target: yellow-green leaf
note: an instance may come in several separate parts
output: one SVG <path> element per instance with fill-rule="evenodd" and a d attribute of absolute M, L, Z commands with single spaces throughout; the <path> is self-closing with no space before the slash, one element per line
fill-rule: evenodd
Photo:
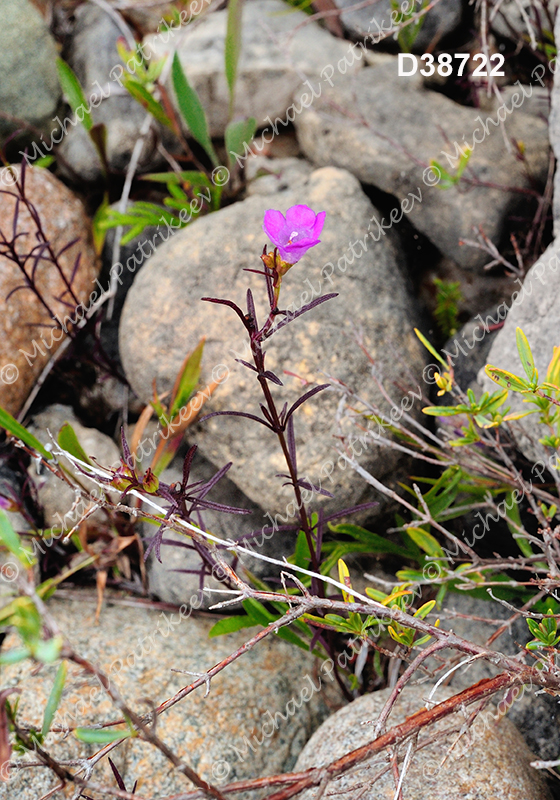
<path fill-rule="evenodd" d="M 417 545 L 419 547 L 430 556 L 435 557 L 445 557 L 444 553 L 440 545 L 434 537 L 429 533 L 420 528 L 414 527 L 410 527 L 406 529 L 409 535 Z"/>
<path fill-rule="evenodd" d="M 527 381 L 507 371 L 491 365 L 486 365 L 485 370 L 486 373 L 494 382 L 503 387 L 518 392 L 527 393 L 525 392 L 531 391 L 531 387 Z"/>

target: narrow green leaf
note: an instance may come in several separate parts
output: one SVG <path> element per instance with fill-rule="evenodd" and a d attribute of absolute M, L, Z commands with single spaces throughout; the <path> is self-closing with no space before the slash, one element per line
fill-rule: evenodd
<path fill-rule="evenodd" d="M 229 0 L 228 5 L 226 37 L 225 40 L 225 72 L 228 85 L 230 98 L 229 107 L 229 118 L 233 116 L 238 63 L 241 50 L 242 34 L 242 12 L 243 0 Z"/>
<path fill-rule="evenodd" d="M 248 597 L 242 604 L 246 612 L 255 624 L 259 624 L 265 627 L 276 618 L 265 608 L 263 604 L 258 601 Z"/>
<path fill-rule="evenodd" d="M 486 365 L 485 370 L 486 373 L 494 382 L 503 387 L 518 392 L 526 392 L 531 391 L 531 387 L 529 383 L 523 379 L 509 372 L 491 365 Z"/>
<path fill-rule="evenodd" d="M 52 155 L 48 155 L 41 158 L 36 159 L 33 165 L 36 167 L 40 167 L 46 169 L 53 163 L 55 162 L 55 157 Z"/>
<path fill-rule="evenodd" d="M 35 561 L 30 550 L 22 546 L 21 538 L 14 529 L 6 512 L 0 508 L 0 542 L 28 569 Z"/>
<path fill-rule="evenodd" d="M 235 155 L 241 155 L 247 151 L 245 146 L 249 147 L 257 128 L 257 123 L 255 117 L 251 117 L 244 120 L 229 123 L 225 132 L 225 143 L 229 166 L 231 170 L 236 162 Z"/>
<path fill-rule="evenodd" d="M 107 744 L 118 740 L 135 736 L 135 731 L 128 729 L 124 730 L 81 728 L 77 728 L 74 732 L 77 738 L 85 743 L 98 744 Z"/>
<path fill-rule="evenodd" d="M 93 120 L 88 109 L 88 104 L 81 86 L 77 77 L 70 66 L 60 58 L 56 58 L 56 62 L 59 81 L 63 92 L 73 112 L 82 123 L 86 131 L 90 131 L 93 125 Z M 82 118 L 77 114 L 80 109 Z"/>
<path fill-rule="evenodd" d="M 367 547 L 370 552 L 395 554 L 404 558 L 410 558 L 415 555 L 408 549 L 398 545 L 391 541 L 373 532 L 371 532 L 359 526 L 348 523 L 342 523 L 337 525 L 329 525 L 330 530 L 339 535 L 344 534 L 350 536 Z M 350 545 L 346 552 L 352 552 Z M 364 550 L 356 548 L 356 552 Z"/>
<path fill-rule="evenodd" d="M 414 617 L 418 618 L 423 619 L 429 614 L 436 604 L 436 600 L 431 600 L 422 605 L 414 614 Z"/>
<path fill-rule="evenodd" d="M 213 638 L 219 636 L 235 632 L 242 629 L 255 626 L 257 623 L 248 616 L 232 616 L 220 620 L 213 625 L 209 632 L 209 638 Z"/>
<path fill-rule="evenodd" d="M 170 418 L 173 419 L 178 412 L 184 407 L 193 394 L 200 379 L 201 365 L 205 339 L 203 337 L 196 347 L 186 359 L 173 401 L 170 411 Z"/>
<path fill-rule="evenodd" d="M 427 415 L 436 416 L 454 416 L 466 413 L 468 409 L 464 406 L 432 406 L 423 408 L 422 412 Z"/>
<path fill-rule="evenodd" d="M 338 570 L 339 582 L 346 586 L 350 589 L 352 588 L 351 583 L 350 574 L 347 566 L 343 559 L 338 559 Z M 353 595 L 349 592 L 342 590 L 343 597 L 344 603 L 353 603 L 354 601 Z"/>
<path fill-rule="evenodd" d="M 193 137 L 204 149 L 215 166 L 219 166 L 219 160 L 212 144 L 209 132 L 205 113 L 197 93 L 190 85 L 184 72 L 176 51 L 172 63 L 172 80 L 177 99 L 178 105 L 184 120 L 188 127 Z"/>
<path fill-rule="evenodd" d="M 523 367 L 528 379 L 532 382 L 537 379 L 538 381 L 538 373 L 535 367 L 534 360 L 530 346 L 526 336 L 520 327 L 516 327 L 516 340 L 519 356 Z"/>
<path fill-rule="evenodd" d="M 43 719 L 41 734 L 44 739 L 48 733 L 52 724 L 56 711 L 60 703 L 67 675 L 67 661 L 62 661 L 58 669 L 55 677 L 54 684 L 46 704 Z"/>
<path fill-rule="evenodd" d="M 418 338 L 427 350 L 448 370 L 448 365 L 441 356 L 437 352 L 427 339 L 423 335 L 417 328 L 414 328 L 414 332 Z"/>
<path fill-rule="evenodd" d="M 79 442 L 76 434 L 70 423 L 65 422 L 61 428 L 58 435 L 57 440 L 60 446 L 71 455 L 83 462 L 90 465 L 94 464 L 86 454 Z"/>
<path fill-rule="evenodd" d="M 6 411 L 0 407 L 0 428 L 4 428 L 7 432 L 19 439 L 25 444 L 39 453 L 46 459 L 49 460 L 53 458 L 52 454 L 48 452 L 35 436 L 34 436 L 23 426 Z"/>
<path fill-rule="evenodd" d="M 124 80 L 124 86 L 132 97 L 138 102 L 159 122 L 170 129 L 173 129 L 173 124 L 161 105 L 140 82 L 134 79 L 130 76 L 126 76 Z"/>
<path fill-rule="evenodd" d="M 29 657 L 30 653 L 29 649 L 25 648 L 12 648 L 12 649 L 2 653 L 0 653 L 0 665 L 8 665 L 17 663 Z"/>
<path fill-rule="evenodd" d="M 308 567 L 311 556 L 307 539 L 304 531 L 300 531 L 297 538 L 293 559 L 293 563 L 297 566 L 304 568 Z"/>
<path fill-rule="evenodd" d="M 93 242 L 96 254 L 100 255 L 103 249 L 106 236 L 107 227 L 103 227 L 103 223 L 109 210 L 109 198 L 106 192 L 102 201 L 95 213 L 92 220 L 92 228 Z"/>
<path fill-rule="evenodd" d="M 444 553 L 440 545 L 432 535 L 420 528 L 414 527 L 410 527 L 406 529 L 409 535 L 422 550 L 430 556 L 437 557 L 445 557 Z"/>

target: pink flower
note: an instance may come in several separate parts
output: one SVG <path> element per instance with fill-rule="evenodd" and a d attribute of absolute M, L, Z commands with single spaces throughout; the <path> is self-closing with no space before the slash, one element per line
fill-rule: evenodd
<path fill-rule="evenodd" d="M 285 216 L 278 210 L 266 210 L 264 218 L 263 229 L 278 250 L 283 261 L 293 265 L 300 260 L 307 250 L 321 242 L 319 237 L 323 228 L 326 215 L 324 211 L 317 214 L 306 205 L 295 205 L 288 209 Z"/>

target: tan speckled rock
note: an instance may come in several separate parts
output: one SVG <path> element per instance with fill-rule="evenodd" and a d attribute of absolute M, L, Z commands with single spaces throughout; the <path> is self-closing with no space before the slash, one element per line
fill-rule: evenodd
<path fill-rule="evenodd" d="M 316 672 L 317 664 L 312 656 L 272 635 L 249 651 L 212 680 L 209 697 L 202 686 L 158 718 L 157 734 L 186 762 L 207 779 L 220 785 L 228 781 L 276 773 L 292 767 L 304 743 L 327 715 L 322 693 L 333 685 L 327 673 Z M 215 620 L 190 616 L 190 605 L 183 606 L 183 615 L 112 604 L 108 596 L 98 626 L 94 626 L 95 598 L 91 595 L 84 601 L 52 600 L 48 607 L 76 650 L 108 672 L 115 687 L 139 714 L 150 710 L 145 698 L 157 705 L 191 682 L 191 676 L 170 671 L 174 669 L 204 672 L 241 646 L 257 629 L 209 640 L 208 631 Z M 145 798 L 161 798 L 191 788 L 191 784 L 173 768 L 158 750 L 134 739 L 110 753 L 130 790 L 135 780 L 139 780 L 138 794 Z M 64 697 L 54 724 L 87 725 L 118 718 L 97 682 L 74 666 L 70 666 Z M 40 726 L 45 703 L 52 686 L 56 665 L 43 667 L 37 676 L 31 674 L 36 668 L 27 662 L 2 668 L 0 688 L 21 685 L 20 721 Z M 0 782 L 0 800 L 37 800 L 56 783 L 46 769 L 19 771 L 7 785 Z M 91 755 L 99 748 L 78 742 L 72 734 L 64 741 L 52 733 L 45 744 L 55 757 L 70 758 Z M 92 781 L 116 787 L 105 759 L 93 772 Z M 11 633 L 3 648 L 16 646 L 18 638 Z M 72 797 L 72 788 L 60 793 L 57 797 Z M 99 795 L 89 790 L 85 793 L 98 799 Z"/>
<path fill-rule="evenodd" d="M 52 318 L 31 290 L 25 289 L 16 292 L 5 302 L 10 292 L 22 283 L 23 276 L 15 264 L 4 256 L 0 256 L 0 301 L 2 312 L 0 319 L 0 405 L 13 414 L 18 413 L 38 376 L 58 347 L 64 335 L 58 328 L 54 334 L 54 341 L 48 326 L 54 324 Z M 59 257 L 67 280 L 71 277 L 77 255 L 81 252 L 81 261 L 71 286 L 79 301 L 87 307 L 96 288 L 95 281 L 97 273 L 94 254 L 90 239 L 90 227 L 81 203 L 59 180 L 46 170 L 39 168 L 29 168 L 26 172 L 26 193 L 38 212 L 46 236 L 54 251 L 58 251 L 75 239 L 80 240 Z M 36 273 L 36 283 L 52 311 L 63 319 L 69 316 L 73 319 L 80 318 L 81 310 L 76 313 L 74 304 L 69 308 L 57 299 L 65 290 L 62 280 L 51 264 L 41 260 Z M 36 228 L 27 209 L 20 204 L 18 234 L 26 233 L 18 241 L 17 248 L 19 253 L 28 253 L 37 243 Z M 3 185 L 3 189 L 14 194 L 0 194 L 0 227 L 6 236 L 11 236 L 17 190 Z M 27 265 L 29 273 L 33 265 L 30 260 Z M 66 294 L 65 301 L 72 303 Z"/>
<path fill-rule="evenodd" d="M 470 730 L 455 745 L 443 767 L 441 763 L 451 744 L 457 737 L 457 732 L 421 749 L 415 754 L 402 785 L 403 797 L 407 800 L 533 800 L 549 800 L 550 796 L 541 772 L 531 767 L 529 762 L 534 758 L 515 726 L 503 716 L 498 722 L 491 716 L 497 712 L 492 707 L 480 715 Z M 332 715 L 314 734 L 301 753 L 294 769 L 298 771 L 329 763 L 373 739 L 373 726 L 360 724 L 367 720 L 376 720 L 391 691 L 387 689 L 361 697 Z M 353 772 L 327 784 L 325 795 L 341 793 L 341 797 L 357 797 L 357 791 L 362 800 L 393 800 L 396 788 L 391 768 L 373 785 L 372 778 L 388 763 L 385 757 L 380 756 L 365 762 Z M 389 717 L 387 728 L 400 723 L 424 707 L 432 687 L 426 684 L 406 688 Z M 456 714 L 424 732 L 424 738 L 456 725 L 458 721 Z M 439 702 L 454 694 L 450 690 L 439 688 L 432 699 Z M 317 793 L 316 789 L 297 795 L 298 800 L 310 800 Z M 408 742 L 399 747 L 399 767 L 408 750 Z"/>
<path fill-rule="evenodd" d="M 160 392 L 171 388 L 185 356 L 203 335 L 207 335 L 201 376 L 204 384 L 229 372 L 229 376 L 207 404 L 204 411 L 231 410 L 258 413 L 262 396 L 254 374 L 236 362 L 236 358 L 251 360 L 244 329 L 233 310 L 199 300 L 205 296 L 230 299 L 245 308 L 247 286 L 252 287 L 260 323 L 264 323 L 265 286 L 262 277 L 246 272 L 245 268 L 261 269 L 260 254 L 267 238 L 262 229 L 264 210 L 271 208 L 283 210 L 301 202 L 327 213 L 320 244 L 306 253 L 283 280 L 280 306 L 295 311 L 318 296 L 337 291 L 338 296 L 296 319 L 267 341 L 267 369 L 274 369 L 285 385 L 271 387 L 280 405 L 293 403 L 305 390 L 298 376 L 312 384 L 325 382 L 325 373 L 339 378 L 365 397 L 380 399 L 371 375 L 371 364 L 355 342 L 353 325 L 359 325 L 377 368 L 391 382 L 400 379 L 394 394 L 398 405 L 404 393 L 409 409 L 420 407 L 402 388 L 406 365 L 411 369 L 414 391 L 420 388 L 424 355 L 412 329 L 420 317 L 401 266 L 404 261 L 396 235 L 390 230 L 377 242 L 367 234 L 374 209 L 355 178 L 344 170 L 326 168 L 317 170 L 295 187 L 269 195 L 257 195 L 199 219 L 167 240 L 138 272 L 124 305 L 119 332 L 121 357 L 127 377 L 138 396 L 149 402 L 154 377 Z M 285 525 L 294 515 L 293 491 L 274 476 L 287 470 L 274 435 L 256 422 L 222 415 L 199 424 L 191 434 L 204 456 L 218 467 L 234 462 L 228 476 L 245 494 L 267 512 L 284 515 Z M 302 406 L 294 415 L 299 475 L 335 494 L 339 510 L 371 498 L 368 485 L 349 469 L 337 450 L 335 415 L 341 395 L 326 390 Z M 394 473 L 400 454 L 371 444 L 355 446 L 355 455 L 377 478 Z"/>

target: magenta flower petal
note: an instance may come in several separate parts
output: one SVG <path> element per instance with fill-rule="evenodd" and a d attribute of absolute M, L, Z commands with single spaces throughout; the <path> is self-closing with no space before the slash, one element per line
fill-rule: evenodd
<path fill-rule="evenodd" d="M 263 228 L 279 252 L 282 259 L 289 264 L 294 264 L 312 247 L 320 242 L 319 236 L 323 228 L 326 215 L 324 211 L 316 215 L 314 211 L 307 206 L 302 204 L 290 207 L 286 212 L 285 216 L 279 211 L 270 209 L 265 212 Z"/>
<path fill-rule="evenodd" d="M 271 240 L 274 241 L 286 226 L 286 220 L 280 211 L 270 209 L 265 212 L 263 228 Z"/>
<path fill-rule="evenodd" d="M 307 205 L 296 205 L 289 208 L 286 212 L 286 220 L 287 224 L 299 228 L 305 228 L 309 229 L 313 227 L 316 219 L 315 213 Z"/>
<path fill-rule="evenodd" d="M 324 224 L 326 216 L 326 212 L 324 211 L 317 214 L 315 222 L 313 228 L 313 236 L 316 238 L 320 237 Z"/>

